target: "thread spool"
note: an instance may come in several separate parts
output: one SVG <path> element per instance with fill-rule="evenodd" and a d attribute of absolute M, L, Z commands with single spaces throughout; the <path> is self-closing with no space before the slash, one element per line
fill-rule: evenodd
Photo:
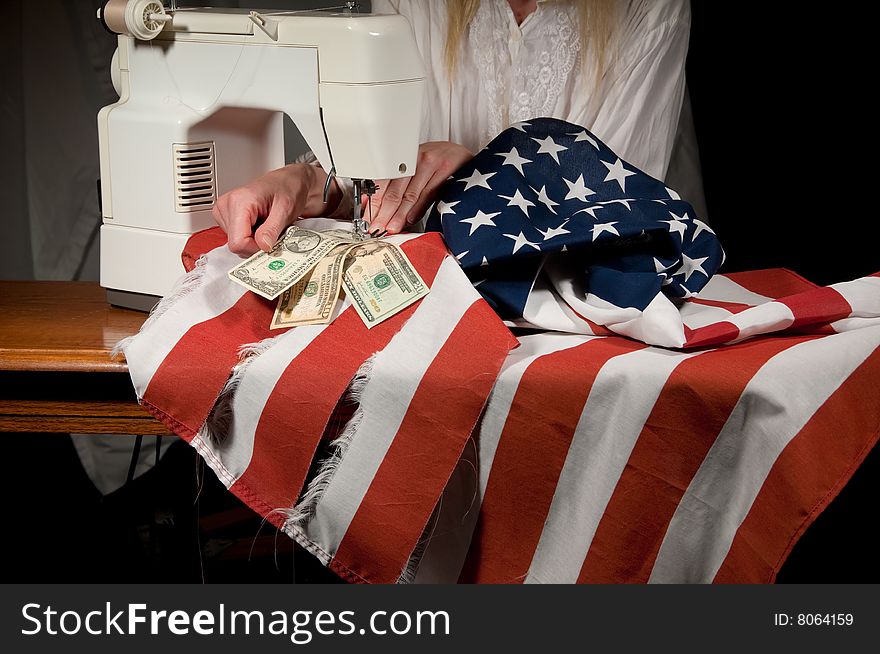
<path fill-rule="evenodd" d="M 109 0 L 101 11 L 100 16 L 107 28 L 115 33 L 128 35 L 141 40 L 151 40 L 157 36 L 171 17 L 166 14 L 162 3 L 157 0 Z"/>

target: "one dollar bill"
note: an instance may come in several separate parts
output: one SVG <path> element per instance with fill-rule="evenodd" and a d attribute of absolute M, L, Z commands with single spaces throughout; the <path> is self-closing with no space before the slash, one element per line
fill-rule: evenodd
<path fill-rule="evenodd" d="M 358 244 L 349 251 L 345 263 L 343 278 L 344 289 L 353 306 L 367 327 L 371 328 L 394 315 L 428 294 L 429 289 L 400 248 L 386 241 L 373 240 Z"/>
<path fill-rule="evenodd" d="M 234 267 L 229 273 L 229 277 L 237 283 L 265 298 L 271 300 L 276 298 L 310 273 L 315 266 L 329 253 L 339 245 L 356 243 L 356 238 L 351 234 L 339 230 L 320 232 L 302 228 L 292 225 L 269 252 L 260 252 Z"/>
<path fill-rule="evenodd" d="M 344 263 L 348 252 L 357 245 L 343 244 L 335 248 L 316 265 L 312 272 L 282 293 L 271 324 L 270 329 L 288 328 L 303 325 L 329 323 L 339 295 Z"/>

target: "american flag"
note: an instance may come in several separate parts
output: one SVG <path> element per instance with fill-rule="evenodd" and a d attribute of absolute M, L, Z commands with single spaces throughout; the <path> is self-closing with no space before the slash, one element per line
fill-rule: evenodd
<path fill-rule="evenodd" d="M 514 125 L 497 136 L 443 186 L 427 227 L 443 232 L 447 244 L 484 297 L 504 319 L 528 321 L 530 294 L 543 268 L 564 269 L 562 276 L 577 287 L 576 293 L 588 308 L 585 318 L 614 329 L 614 323 L 632 323 L 636 314 L 669 302 L 663 298 L 687 298 L 699 292 L 724 261 L 724 253 L 712 229 L 697 217 L 692 206 L 663 184 L 622 159 L 585 128 L 556 119 L 540 118 Z M 660 342 L 656 344 L 682 346 L 683 342 Z"/>
<path fill-rule="evenodd" d="M 470 283 L 437 234 L 394 236 L 432 290 L 425 299 L 369 331 L 343 301 L 332 324 L 268 332 L 274 305 L 227 281 L 226 272 L 238 261 L 216 230 L 193 237 L 185 260 L 200 261 L 134 337 L 121 344 L 138 397 L 146 408 L 195 448 L 228 489 L 349 582 L 659 582 L 770 582 L 796 539 L 840 489 L 877 440 L 880 415 L 880 275 L 821 289 L 784 270 L 714 276 L 698 297 L 683 301 L 682 322 L 717 343 L 754 336 L 734 345 L 672 351 L 613 334 L 541 333 L 515 339 Z M 353 392 L 359 408 L 325 458 L 323 440 L 341 398 Z"/>

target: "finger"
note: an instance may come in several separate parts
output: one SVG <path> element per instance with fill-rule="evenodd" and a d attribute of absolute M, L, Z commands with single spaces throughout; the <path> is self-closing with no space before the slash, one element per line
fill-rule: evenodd
<path fill-rule="evenodd" d="M 410 178 L 395 212 L 387 224 L 388 230 L 392 233 L 399 232 L 404 227 L 407 218 L 416 206 L 422 205 L 421 196 L 425 188 L 436 173 L 438 169 L 422 158 L 421 165 L 417 166 L 415 174 Z"/>
<path fill-rule="evenodd" d="M 430 204 L 434 202 L 437 196 L 439 190 L 449 178 L 448 172 L 441 168 L 436 170 L 431 178 L 422 191 L 419 201 L 414 206 L 406 216 L 406 226 L 411 226 L 417 223 L 422 219 Z"/>
<path fill-rule="evenodd" d="M 382 189 L 371 198 L 371 204 L 372 218 L 371 227 L 385 229 L 400 204 L 409 181 L 409 178 L 400 178 L 387 181 Z"/>
<path fill-rule="evenodd" d="M 222 228 L 224 232 L 227 232 L 227 228 L 225 216 L 222 207 L 225 207 L 225 196 L 220 196 L 212 209 L 212 216 L 217 224 Z"/>
<path fill-rule="evenodd" d="M 257 208 L 255 204 L 248 202 L 231 202 L 227 204 L 228 209 L 225 215 L 228 246 L 231 251 L 242 256 L 249 256 L 255 253 L 259 248 L 253 237 L 253 226 L 257 218 Z"/>
<path fill-rule="evenodd" d="M 271 250 L 279 238 L 284 229 L 293 222 L 298 213 L 295 206 L 285 199 L 280 196 L 276 196 L 273 200 L 272 206 L 269 213 L 264 222 L 255 232 L 255 240 L 260 249 L 267 251 Z"/>

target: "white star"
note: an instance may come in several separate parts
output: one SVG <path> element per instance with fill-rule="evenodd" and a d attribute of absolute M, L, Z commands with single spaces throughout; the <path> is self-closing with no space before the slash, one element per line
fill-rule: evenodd
<path fill-rule="evenodd" d="M 666 271 L 668 267 L 655 257 L 653 259 L 655 267 L 655 271 L 659 274 L 666 276 Z"/>
<path fill-rule="evenodd" d="M 572 233 L 564 228 L 568 221 L 566 221 L 558 227 L 554 228 L 548 228 L 547 231 L 538 230 L 543 236 L 544 241 L 566 234 Z"/>
<path fill-rule="evenodd" d="M 551 200 L 548 196 L 546 192 L 546 186 L 543 186 L 541 190 L 539 191 L 531 187 L 534 192 L 538 195 L 538 200 L 546 206 L 554 214 L 558 213 L 552 208 L 559 204 Z"/>
<path fill-rule="evenodd" d="M 551 136 L 548 136 L 544 139 L 539 139 L 532 137 L 533 140 L 541 145 L 537 152 L 539 154 L 543 153 L 551 155 L 558 165 L 559 161 L 558 153 L 568 149 L 567 147 L 556 144 L 553 140 Z"/>
<path fill-rule="evenodd" d="M 502 235 L 515 241 L 513 249 L 514 255 L 518 250 L 527 245 L 539 251 L 540 251 L 540 246 L 534 243 L 529 242 L 522 232 L 520 232 L 519 235 L 515 236 L 511 234 L 504 234 Z"/>
<path fill-rule="evenodd" d="M 674 212 L 670 211 L 669 213 L 673 220 L 681 221 L 685 222 L 691 220 L 686 211 L 682 216 L 677 216 Z"/>
<path fill-rule="evenodd" d="M 619 233 L 614 226 L 617 222 L 610 222 L 608 223 L 598 223 L 593 226 L 592 231 L 592 240 L 595 241 L 598 236 L 607 231 L 612 234 L 620 236 Z"/>
<path fill-rule="evenodd" d="M 469 249 L 468 251 L 461 252 L 460 254 L 456 255 L 455 254 L 455 258 L 460 262 L 469 252 Z"/>
<path fill-rule="evenodd" d="M 507 196 L 499 195 L 499 197 L 509 200 L 507 206 L 517 206 L 525 213 L 526 217 L 529 217 L 528 211 L 528 207 L 532 207 L 536 206 L 534 203 L 524 198 L 518 188 L 512 196 Z"/>
<path fill-rule="evenodd" d="M 458 180 L 458 181 L 466 184 L 464 191 L 466 191 L 474 187 L 480 186 L 492 190 L 487 180 L 496 174 L 496 173 L 481 174 L 476 168 L 470 177 Z"/>
<path fill-rule="evenodd" d="M 532 125 L 528 122 L 522 121 L 524 122 L 519 122 L 511 125 L 510 127 L 514 129 L 524 132 L 522 133 L 526 133 L 525 127 L 528 127 Z"/>
<path fill-rule="evenodd" d="M 520 157 L 517 149 L 514 147 L 507 153 L 496 153 L 496 155 L 504 158 L 502 165 L 511 165 L 515 167 L 521 175 L 524 175 L 522 165 L 527 163 L 531 163 L 533 161 Z"/>
<path fill-rule="evenodd" d="M 679 200 L 681 199 L 679 194 L 675 191 L 667 187 L 666 186 L 666 190 L 672 200 Z"/>
<path fill-rule="evenodd" d="M 493 217 L 499 215 L 500 212 L 496 212 L 488 214 L 483 213 L 481 210 L 478 210 L 475 216 L 459 221 L 462 223 L 466 223 L 470 224 L 470 230 L 469 235 L 473 235 L 478 228 L 482 226 L 491 226 L 496 227 L 495 223 L 492 220 Z"/>
<path fill-rule="evenodd" d="M 696 226 L 696 229 L 692 237 L 692 242 L 696 240 L 697 236 L 703 231 L 706 231 L 712 234 L 716 234 L 707 224 L 702 221 L 698 219 L 694 219 L 693 222 Z"/>
<path fill-rule="evenodd" d="M 596 194 L 594 191 L 585 186 L 582 173 L 574 183 L 564 178 L 563 180 L 569 188 L 569 191 L 564 199 L 566 200 L 573 199 L 577 199 L 582 202 L 586 202 L 588 196 Z"/>
<path fill-rule="evenodd" d="M 610 172 L 603 181 L 605 182 L 612 181 L 616 181 L 619 185 L 622 192 L 625 192 L 625 181 L 627 177 L 636 175 L 636 173 L 625 169 L 620 158 L 619 157 L 613 165 L 603 161 L 602 162 Z"/>
<path fill-rule="evenodd" d="M 669 224 L 668 228 L 671 235 L 674 232 L 678 233 L 683 242 L 685 232 L 687 228 L 686 223 L 673 214 L 670 215 L 673 215 L 673 220 L 659 221 Z"/>
<path fill-rule="evenodd" d="M 461 202 L 457 201 L 447 203 L 443 201 L 439 201 L 437 204 L 437 210 L 441 218 L 447 214 L 455 214 L 453 207 Z"/>
<path fill-rule="evenodd" d="M 618 199 L 616 200 L 605 201 L 598 203 L 603 205 L 617 203 L 622 205 L 626 207 L 630 211 L 632 210 L 630 205 L 631 199 Z"/>
<path fill-rule="evenodd" d="M 597 218 L 594 211 L 600 210 L 606 208 L 602 205 L 597 204 L 580 210 L 574 213 L 588 213 L 594 220 Z"/>
<path fill-rule="evenodd" d="M 483 266 L 488 266 L 489 264 L 489 263 L 486 256 L 484 256 L 480 265 Z"/>
<path fill-rule="evenodd" d="M 576 134 L 569 134 L 569 136 L 576 136 L 575 141 L 576 142 L 586 141 L 591 144 L 594 148 L 598 150 L 600 149 L 598 143 L 590 136 L 586 130 Z"/>
<path fill-rule="evenodd" d="M 708 260 L 708 257 L 703 257 L 696 259 L 692 259 L 682 253 L 682 269 L 675 273 L 676 275 L 681 274 L 685 274 L 685 283 L 688 281 L 690 276 L 696 272 L 700 272 L 708 278 L 709 276 L 707 272 L 702 268 L 702 264 Z"/>

